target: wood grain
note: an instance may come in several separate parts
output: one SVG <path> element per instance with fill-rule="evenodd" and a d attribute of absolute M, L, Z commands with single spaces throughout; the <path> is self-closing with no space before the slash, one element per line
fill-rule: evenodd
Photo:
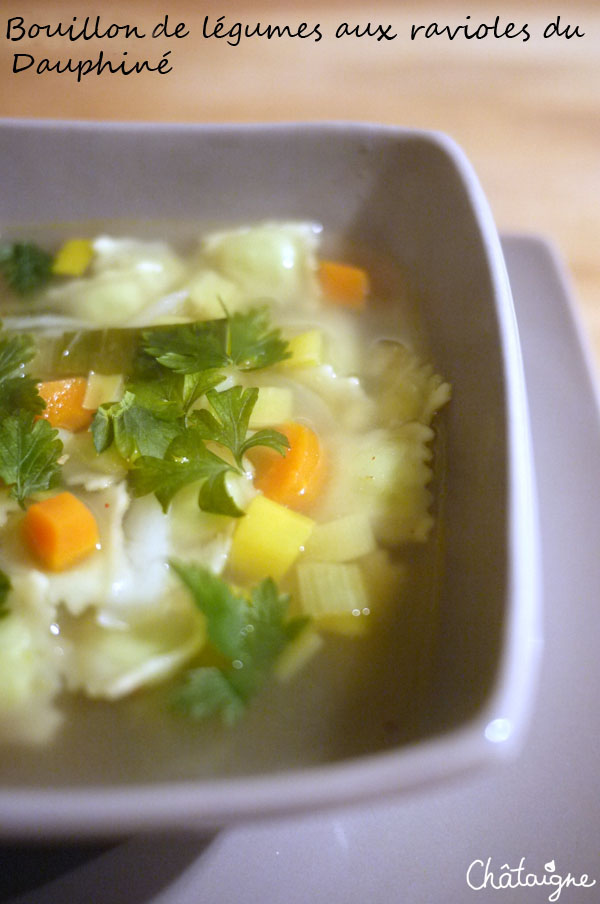
<path fill-rule="evenodd" d="M 2 3 L 0 58 L 2 116 L 157 121 L 364 120 L 437 129 L 450 133 L 463 147 L 479 174 L 500 229 L 542 233 L 554 241 L 569 265 L 578 305 L 600 363 L 600 7 L 596 0 L 558 4 L 539 2 L 413 3 L 381 2 L 370 8 L 353 0 L 303 3 L 261 2 L 188 3 L 183 0 L 77 3 L 34 0 L 28 4 Z M 102 25 L 127 23 L 148 34 L 167 12 L 171 28 L 183 21 L 190 33 L 184 38 L 77 40 L 45 37 L 8 41 L 7 24 L 12 17 L 23 17 L 25 27 L 35 24 L 67 25 L 100 15 Z M 77 83 L 74 74 L 12 72 L 14 53 L 30 53 L 37 59 L 97 58 L 100 48 L 112 61 L 147 59 L 156 63 L 168 50 L 173 72 L 130 75 L 90 74 Z M 223 38 L 203 38 L 202 29 L 206 15 L 210 29 L 221 15 L 228 29 L 236 23 L 320 26 L 323 38 L 241 38 L 236 47 Z M 440 37 L 410 39 L 412 24 L 492 25 L 498 15 L 500 30 L 513 21 L 517 30 L 527 23 L 531 39 Z M 390 26 L 395 40 L 334 36 L 341 23 Z M 543 28 L 561 14 L 561 25 L 579 26 L 585 37 L 543 39 Z"/>

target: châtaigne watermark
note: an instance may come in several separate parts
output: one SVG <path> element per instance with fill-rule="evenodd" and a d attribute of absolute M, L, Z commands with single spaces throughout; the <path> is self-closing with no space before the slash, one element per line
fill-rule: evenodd
<path fill-rule="evenodd" d="M 507 862 L 496 868 L 492 863 L 492 858 L 488 857 L 486 861 L 479 859 L 472 861 L 466 872 L 466 881 L 469 888 L 475 891 L 487 889 L 499 890 L 540 887 L 545 886 L 549 888 L 548 902 L 554 902 L 558 901 L 563 890 L 569 888 L 590 888 L 596 885 L 596 880 L 584 873 L 577 877 L 568 872 L 564 875 L 557 871 L 555 859 L 545 862 L 542 873 L 537 873 L 526 866 L 526 858 L 522 857 L 517 866 L 510 866 Z M 578 903 L 581 898 L 577 897 Z"/>

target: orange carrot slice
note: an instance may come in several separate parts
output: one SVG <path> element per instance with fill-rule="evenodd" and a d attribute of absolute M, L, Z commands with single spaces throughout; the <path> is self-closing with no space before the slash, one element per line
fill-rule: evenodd
<path fill-rule="evenodd" d="M 83 377 L 74 377 L 59 380 L 43 382 L 38 385 L 38 391 L 46 403 L 46 407 L 40 416 L 46 418 L 53 427 L 66 429 L 75 432 L 85 429 L 90 425 L 94 412 L 83 407 L 87 386 L 87 379 Z"/>
<path fill-rule="evenodd" d="M 99 541 L 99 534 L 95 518 L 85 504 L 70 492 L 64 492 L 31 505 L 24 516 L 23 531 L 26 542 L 34 555 L 45 568 L 54 571 L 65 570 L 94 551 Z"/>
<path fill-rule="evenodd" d="M 369 291 L 369 278 L 367 272 L 362 268 L 336 261 L 322 260 L 319 265 L 318 274 L 320 284 L 326 300 L 337 304 L 359 309 L 363 307 Z"/>
<path fill-rule="evenodd" d="M 297 510 L 307 509 L 317 499 L 322 487 L 325 468 L 325 457 L 319 440 L 315 432 L 306 425 L 296 422 L 289 422 L 275 428 L 288 438 L 289 448 L 283 457 L 271 449 L 256 446 L 249 454 L 255 467 L 254 485 L 272 500 Z"/>

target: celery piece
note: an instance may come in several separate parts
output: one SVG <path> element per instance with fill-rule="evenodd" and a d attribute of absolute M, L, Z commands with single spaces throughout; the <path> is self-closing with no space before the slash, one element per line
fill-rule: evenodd
<path fill-rule="evenodd" d="M 369 599 L 360 567 L 354 563 L 301 562 L 297 567 L 297 577 L 300 602 L 303 612 L 313 617 L 316 626 L 324 630 L 350 635 L 361 634 L 369 627 L 371 613 Z"/>
<path fill-rule="evenodd" d="M 316 525 L 306 545 L 306 558 L 327 562 L 347 562 L 367 554 L 375 550 L 377 545 L 368 515 L 362 512 L 347 515 L 329 522 Z"/>
<path fill-rule="evenodd" d="M 332 615 L 344 615 L 360 613 L 369 608 L 369 601 L 360 567 L 355 563 L 303 562 L 296 567 L 301 604 L 304 612 L 316 619 Z"/>
<path fill-rule="evenodd" d="M 360 612 L 369 605 L 368 597 L 360 568 L 356 563 L 301 562 L 297 568 L 297 573 L 300 598 L 303 611 L 317 619 L 327 615 L 351 614 L 356 610 Z"/>

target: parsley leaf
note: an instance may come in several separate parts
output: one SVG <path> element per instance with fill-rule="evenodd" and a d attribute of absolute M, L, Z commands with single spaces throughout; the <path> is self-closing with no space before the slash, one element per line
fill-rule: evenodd
<path fill-rule="evenodd" d="M 238 694 L 224 672 L 214 667 L 203 667 L 196 669 L 192 669 L 187 672 L 181 684 L 174 693 L 172 699 L 174 707 L 181 712 L 198 721 L 220 713 L 224 723 L 228 725 L 234 724 L 244 714 L 246 703 Z"/>
<path fill-rule="evenodd" d="M 7 598 L 12 586 L 10 579 L 4 571 L 0 570 L 0 619 L 8 615 L 10 611 L 7 605 Z"/>
<path fill-rule="evenodd" d="M 161 368 L 162 372 L 147 380 L 129 384 L 128 389 L 135 394 L 142 403 L 152 407 L 161 402 L 171 402 L 177 406 L 176 410 L 181 417 L 186 417 L 195 402 L 225 379 L 225 375 L 210 370 L 187 374 L 181 374 Z"/>
<path fill-rule="evenodd" d="M 142 333 L 142 346 L 136 359 L 133 378 L 120 402 L 99 406 L 91 426 L 96 451 L 102 452 L 114 442 L 120 454 L 134 466 L 129 474 L 130 487 L 136 496 L 154 492 L 165 511 L 176 492 L 188 483 L 203 480 L 198 497 L 199 506 L 204 511 L 238 517 L 244 515 L 230 495 L 227 485 L 228 471 L 241 473 L 243 456 L 250 447 L 265 445 L 283 454 L 288 446 L 287 438 L 273 429 L 262 429 L 248 436 L 250 417 L 258 396 L 258 389 L 235 386 L 221 392 L 215 389 L 226 377 L 218 371 L 222 366 L 261 367 L 287 356 L 287 344 L 280 339 L 278 330 L 270 330 L 268 312 L 261 309 L 223 319 L 148 329 Z M 217 444 L 230 452 L 223 457 L 206 448 L 205 442 Z M 211 408 L 194 409 L 194 404 L 204 396 Z"/>
<path fill-rule="evenodd" d="M 51 279 L 53 256 L 32 242 L 17 242 L 0 245 L 0 270 L 7 284 L 18 294 L 24 296 L 29 294 L 42 287 Z"/>
<path fill-rule="evenodd" d="M 247 439 L 249 420 L 258 397 L 257 387 L 243 389 L 239 385 L 220 392 L 211 389 L 205 396 L 216 414 L 205 409 L 201 409 L 192 413 L 190 420 L 197 428 L 203 439 L 216 442 L 230 450 L 239 468 L 242 468 L 242 457 L 249 448 L 259 445 L 269 446 L 283 455 L 290 444 L 283 434 L 271 429 L 259 430 Z"/>
<path fill-rule="evenodd" d="M 174 698 L 175 707 L 194 718 L 201 719 L 219 712 L 226 723 L 233 723 L 243 712 L 245 707 L 264 685 L 277 658 L 287 644 L 307 622 L 305 618 L 286 619 L 289 600 L 288 594 L 280 594 L 273 580 L 267 577 L 251 591 L 250 599 L 235 592 L 226 582 L 203 567 L 172 561 L 170 565 L 191 593 L 195 604 L 205 614 L 209 642 L 230 663 L 223 668 L 203 667 L 190 670 Z"/>
<path fill-rule="evenodd" d="M 13 376 L 22 369 L 25 364 L 32 360 L 36 353 L 35 343 L 31 337 L 27 335 L 8 335 L 5 333 L 0 340 L 0 380 Z"/>
<path fill-rule="evenodd" d="M 243 313 L 237 312 L 228 318 L 229 332 L 229 355 L 231 362 L 241 370 L 252 370 L 264 368 L 290 357 L 287 341 L 282 340 L 278 329 L 270 329 L 270 318 L 268 308 L 262 307 Z"/>
<path fill-rule="evenodd" d="M 127 390 L 119 402 L 103 404 L 97 411 L 92 422 L 91 430 L 96 450 L 99 454 L 104 451 L 114 442 L 121 456 L 128 461 L 132 461 L 139 456 L 155 456 L 162 458 L 174 438 L 181 433 L 182 426 L 178 423 L 179 413 L 178 406 L 148 393 L 141 396 Z"/>
<path fill-rule="evenodd" d="M 174 496 L 183 486 L 200 480 L 204 481 L 199 491 L 198 502 L 202 511 L 239 517 L 244 514 L 236 505 L 227 488 L 226 479 L 229 471 L 241 473 L 242 458 L 248 448 L 258 445 L 267 445 L 283 453 L 288 446 L 287 438 L 274 430 L 261 430 L 246 439 L 249 418 L 257 398 L 258 390 L 235 386 L 221 392 L 211 389 L 205 395 L 218 417 L 206 409 L 192 411 L 187 424 L 165 449 L 136 458 L 128 477 L 133 494 L 139 496 L 154 492 L 165 512 Z M 100 409 L 92 425 L 92 430 L 98 433 L 97 450 L 102 451 L 111 440 L 110 425 L 106 426 Z M 205 440 L 224 446 L 231 452 L 237 467 L 205 447 Z"/>
<path fill-rule="evenodd" d="M 5 417 L 0 425 L 0 476 L 7 486 L 11 487 L 11 496 L 17 500 L 23 509 L 25 500 L 37 492 L 57 486 L 60 481 L 60 467 L 58 461 L 64 447 L 58 436 L 58 432 L 44 419 L 35 420 L 32 412 L 22 411 L 16 414 Z"/>
<path fill-rule="evenodd" d="M 186 485 L 201 480 L 206 480 L 200 491 L 199 503 L 205 511 L 238 516 L 243 514 L 235 505 L 227 492 L 224 481 L 227 472 L 231 469 L 229 464 L 208 450 L 200 440 L 194 441 L 189 432 L 175 440 L 168 450 L 166 458 L 151 456 L 142 456 L 136 459 L 128 475 L 128 482 L 134 495 L 139 497 L 154 492 L 165 513 L 175 493 Z M 209 488 L 205 490 L 207 483 Z"/>
<path fill-rule="evenodd" d="M 157 360 L 163 366 L 182 374 L 189 374 L 205 370 L 233 365 L 243 371 L 265 368 L 289 357 L 287 342 L 281 338 L 279 329 L 271 329 L 268 309 L 264 307 L 236 313 L 223 319 L 156 328 L 144 332 L 144 352 Z"/>
<path fill-rule="evenodd" d="M 163 366 L 181 374 L 191 373 L 225 366 L 229 363 L 226 351 L 227 323 L 225 319 L 176 325 L 145 331 L 143 335 L 145 352 L 156 359 Z"/>
<path fill-rule="evenodd" d="M 44 409 L 45 403 L 39 394 L 36 381 L 25 374 L 25 365 L 32 360 L 36 353 L 35 343 L 31 337 L 26 335 L 14 335 L 0 334 L 0 414 L 7 415 L 21 409 L 38 413 Z"/>

